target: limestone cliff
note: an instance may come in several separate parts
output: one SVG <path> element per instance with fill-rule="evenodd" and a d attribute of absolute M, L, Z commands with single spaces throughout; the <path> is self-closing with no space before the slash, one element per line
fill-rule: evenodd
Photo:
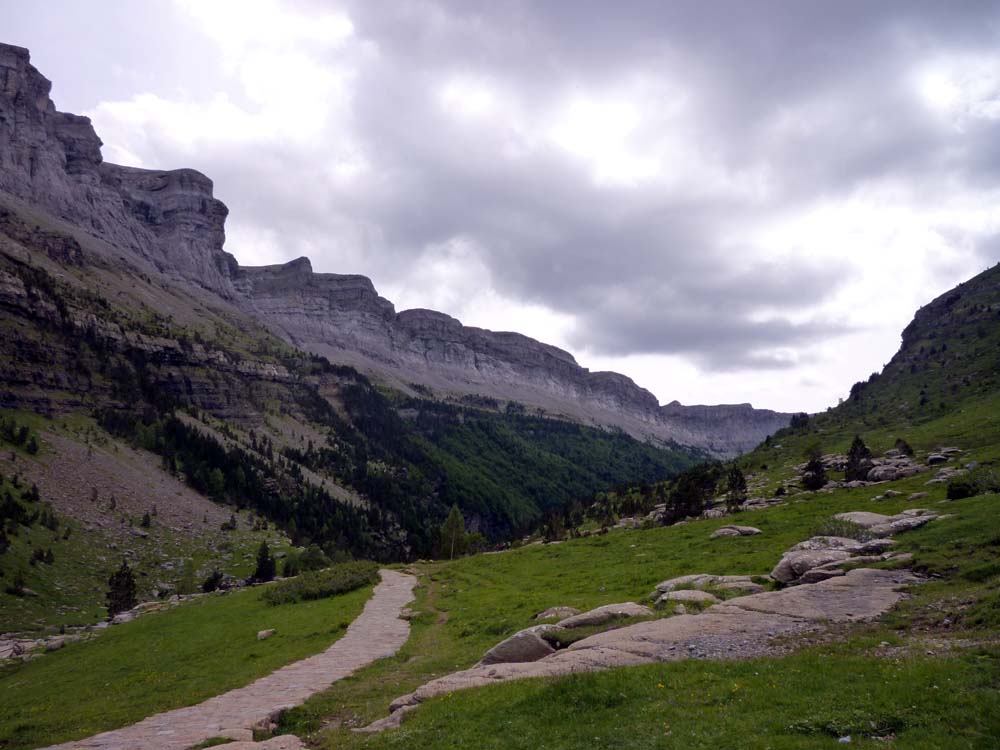
<path fill-rule="evenodd" d="M 440 312 L 416 309 L 396 313 L 393 304 L 379 295 L 369 279 L 360 275 L 314 274 L 306 257 L 282 265 L 239 269 L 234 284 L 244 307 L 291 343 L 335 361 L 345 362 L 400 387 L 421 386 L 442 394 L 477 394 L 543 409 L 550 414 L 622 429 L 634 436 L 701 447 L 717 455 L 731 455 L 751 449 L 767 435 L 788 424 L 789 415 L 753 408 L 748 404 L 713 406 L 683 406 L 676 402 L 661 407 L 654 395 L 623 375 L 612 372 L 592 372 L 580 366 L 571 354 L 517 333 L 497 332 L 467 326 Z"/>
<path fill-rule="evenodd" d="M 228 298 L 233 294 L 231 278 L 236 268 L 236 260 L 222 249 L 227 208 L 212 196 L 213 184 L 207 177 L 191 169 L 162 171 L 127 168 L 102 161 L 101 143 L 88 118 L 57 111 L 49 95 L 52 85 L 30 63 L 28 50 L 0 43 L 0 190 L 71 222 L 118 247 L 132 252 L 152 263 L 166 275 L 204 286 Z"/>
<path fill-rule="evenodd" d="M 57 111 L 50 97 L 51 84 L 30 63 L 27 49 L 0 44 L 0 192 L 54 215 L 111 244 L 118 252 L 129 253 L 173 280 L 210 290 L 267 324 L 289 342 L 333 361 L 348 364 L 401 388 L 428 388 L 440 395 L 476 394 L 538 408 L 552 415 L 623 430 L 637 437 L 700 447 L 718 455 L 730 455 L 750 449 L 770 433 L 787 424 L 789 415 L 754 409 L 749 405 L 685 407 L 675 403 L 661 408 L 655 396 L 621 374 L 590 371 L 578 365 L 571 354 L 522 335 L 468 327 L 442 313 L 426 310 L 396 312 L 392 303 L 379 296 L 369 278 L 355 275 L 315 274 L 306 258 L 275 267 L 241 268 L 223 248 L 226 207 L 213 197 L 212 180 L 191 169 L 155 171 L 112 165 L 102 160 L 100 141 L 88 118 Z M 76 263 L 84 262 L 78 248 L 52 248 Z"/>

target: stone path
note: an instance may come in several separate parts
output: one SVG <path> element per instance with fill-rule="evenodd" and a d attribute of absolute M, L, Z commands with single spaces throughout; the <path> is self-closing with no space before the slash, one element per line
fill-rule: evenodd
<path fill-rule="evenodd" d="M 390 706 L 390 715 L 358 731 L 375 732 L 398 726 L 407 713 L 429 698 L 455 691 L 519 679 L 557 676 L 690 658 L 737 659 L 786 653 L 794 648 L 787 637 L 826 629 L 830 624 L 863 621 L 882 615 L 903 598 L 902 587 L 919 581 L 910 571 L 898 570 L 855 569 L 842 576 L 818 583 L 740 597 L 715 605 L 696 615 L 682 615 L 640 623 L 596 634 L 535 662 L 480 665 L 435 679 L 407 695 L 397 698 Z"/>
<path fill-rule="evenodd" d="M 324 652 L 284 667 L 246 686 L 212 698 L 198 705 L 157 714 L 131 726 L 99 734 L 89 738 L 54 746 L 47 750 L 183 750 L 212 737 L 227 737 L 236 740 L 252 740 L 252 728 L 268 726 L 283 710 L 299 705 L 311 696 L 328 688 L 332 683 L 377 660 L 394 655 L 409 637 L 409 623 L 399 617 L 402 608 L 411 601 L 416 580 L 413 576 L 382 569 L 382 578 L 360 616 L 354 620 L 341 638 Z"/>

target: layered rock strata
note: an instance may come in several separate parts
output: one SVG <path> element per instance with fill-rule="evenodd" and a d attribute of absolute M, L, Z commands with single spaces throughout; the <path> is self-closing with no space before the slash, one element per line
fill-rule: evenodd
<path fill-rule="evenodd" d="M 308 259 L 303 257 L 283 265 L 239 268 L 234 285 L 246 309 L 266 322 L 284 339 L 306 350 L 351 365 L 398 386 L 425 388 L 444 394 L 474 394 L 502 401 L 512 401 L 587 423 L 619 428 L 636 437 L 699 447 L 717 455 L 729 456 L 751 449 L 766 436 L 787 425 L 790 415 L 754 408 L 749 404 L 706 406 L 660 405 L 654 395 L 623 375 L 612 372 L 592 372 L 578 364 L 570 353 L 516 333 L 491 331 L 465 325 L 444 313 L 419 309 L 396 312 L 392 303 L 379 295 L 371 281 L 364 276 L 314 273 Z"/>
<path fill-rule="evenodd" d="M 89 118 L 57 111 L 50 95 L 51 83 L 31 65 L 28 50 L 0 43 L 0 191 L 44 209 L 117 246 L 150 261 L 165 275 L 209 288 L 227 298 L 233 295 L 231 280 L 237 265 L 234 258 L 222 250 L 227 207 L 213 196 L 213 181 L 193 169 L 162 171 L 131 168 L 103 162 L 101 144 Z"/>
<path fill-rule="evenodd" d="M 258 318 L 291 343 L 337 362 L 352 365 L 380 380 L 401 388 L 430 389 L 435 395 L 469 395 L 518 404 L 588 424 L 620 429 L 638 438 L 698 447 L 718 456 L 742 453 L 788 423 L 789 415 L 752 408 L 749 404 L 709 406 L 660 405 L 654 395 L 617 372 L 589 372 L 567 352 L 519 334 L 468 327 L 448 315 L 429 310 L 396 311 L 365 276 L 314 273 L 305 257 L 280 266 L 241 269 L 233 256 L 224 251 L 226 207 L 214 197 L 212 180 L 191 169 L 161 171 L 119 166 L 102 161 L 101 142 L 88 118 L 58 111 L 50 97 L 51 83 L 31 65 L 27 49 L 0 44 L 0 192 L 66 221 L 128 254 L 176 281 L 210 290 Z"/>

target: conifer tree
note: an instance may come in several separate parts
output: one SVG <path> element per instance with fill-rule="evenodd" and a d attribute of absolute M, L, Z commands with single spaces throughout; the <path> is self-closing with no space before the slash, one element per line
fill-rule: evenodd
<path fill-rule="evenodd" d="M 131 609 L 136 606 L 136 583 L 134 573 L 128 565 L 127 561 L 123 560 L 121 566 L 109 579 L 109 590 L 106 595 L 109 620 L 117 614 Z"/>
<path fill-rule="evenodd" d="M 848 452 L 844 478 L 848 481 L 865 480 L 871 467 L 871 451 L 859 436 L 855 436 Z"/>
<path fill-rule="evenodd" d="M 727 491 L 726 504 L 728 512 L 736 512 L 747 498 L 747 484 L 746 479 L 741 469 L 737 465 L 733 465 L 730 469 L 727 476 Z"/>
<path fill-rule="evenodd" d="M 273 580 L 276 570 L 276 561 L 271 555 L 266 541 L 262 541 L 257 554 L 256 568 L 252 578 L 258 581 L 269 581 Z"/>

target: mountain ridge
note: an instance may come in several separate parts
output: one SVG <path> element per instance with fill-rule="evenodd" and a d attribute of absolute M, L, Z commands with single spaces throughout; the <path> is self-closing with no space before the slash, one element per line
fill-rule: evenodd
<path fill-rule="evenodd" d="M 686 407 L 675 401 L 662 407 L 654 395 L 623 374 L 591 371 L 580 366 L 570 353 L 518 333 L 492 331 L 466 326 L 451 316 L 432 310 L 397 310 L 364 275 L 316 274 L 305 257 L 273 266 L 243 267 L 224 248 L 227 207 L 213 195 L 213 182 L 194 169 L 150 170 L 116 165 L 103 161 L 100 141 L 89 118 L 57 111 L 50 95 L 51 83 L 31 65 L 29 51 L 0 43 L 0 191 L 40 207 L 147 262 L 172 279 L 208 291 L 257 318 L 286 341 L 305 350 L 354 367 L 406 393 L 428 388 L 435 396 L 479 396 L 534 407 L 547 415 L 624 431 L 639 439 L 693 446 L 723 457 L 745 452 L 788 422 L 790 415 L 742 404 Z"/>

